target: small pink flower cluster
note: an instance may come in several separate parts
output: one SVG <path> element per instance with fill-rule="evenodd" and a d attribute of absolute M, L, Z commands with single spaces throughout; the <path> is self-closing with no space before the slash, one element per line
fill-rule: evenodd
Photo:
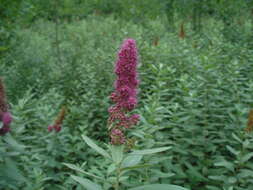
<path fill-rule="evenodd" d="M 111 139 L 111 143 L 114 145 L 117 145 L 124 144 L 126 140 L 124 135 L 122 131 L 122 130 L 115 128 L 111 130 L 111 136 L 110 134 Z"/>
<path fill-rule="evenodd" d="M 2 128 L 0 130 L 0 135 L 4 135 L 10 131 L 10 125 L 12 121 L 12 117 L 10 113 L 11 112 L 4 112 L 0 117 L 1 120 L 3 124 Z"/>
<path fill-rule="evenodd" d="M 52 132 L 54 129 L 56 133 L 57 131 L 57 133 L 61 131 L 62 127 L 61 126 L 63 122 L 66 112 L 66 111 L 65 107 L 62 107 L 62 108 L 53 125 L 49 125 L 48 127 L 48 131 L 51 132 Z"/>
<path fill-rule="evenodd" d="M 2 121 L 3 125 L 0 129 L 0 135 L 2 136 L 9 132 L 10 130 L 10 125 L 12 121 L 12 117 L 10 112 L 8 110 L 8 106 L 5 94 L 5 91 L 3 83 L 1 77 L 0 80 L 0 120 Z"/>
<path fill-rule="evenodd" d="M 48 128 L 49 133 L 50 132 L 54 130 L 57 132 L 60 132 L 61 130 L 61 125 L 49 125 Z"/>
<path fill-rule="evenodd" d="M 110 115 L 108 120 L 110 132 L 111 142 L 112 144 L 117 145 L 124 144 L 125 142 L 124 129 L 130 128 L 132 126 L 137 124 L 139 120 L 139 114 L 134 114 L 129 116 L 128 112 L 132 111 L 136 107 L 137 103 L 137 89 L 139 82 L 137 78 L 138 77 L 136 69 L 137 69 L 137 65 L 138 61 L 136 44 L 135 40 L 131 39 L 126 39 L 123 43 L 120 50 L 118 54 L 118 59 L 116 63 L 115 70 L 117 77 L 115 84 L 115 91 L 111 94 L 110 99 L 116 104 L 110 107 L 108 111 Z"/>

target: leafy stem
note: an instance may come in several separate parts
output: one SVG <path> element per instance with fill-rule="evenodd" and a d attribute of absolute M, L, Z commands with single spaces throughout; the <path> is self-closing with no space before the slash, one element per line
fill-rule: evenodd
<path fill-rule="evenodd" d="M 120 167 L 121 169 L 120 165 L 122 164 L 118 164 L 117 166 L 116 173 L 116 177 L 115 190 L 119 190 L 120 184 L 120 175 L 121 171 Z"/>

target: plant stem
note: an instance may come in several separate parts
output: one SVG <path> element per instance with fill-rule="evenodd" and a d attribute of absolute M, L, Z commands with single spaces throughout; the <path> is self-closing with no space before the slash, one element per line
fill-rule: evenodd
<path fill-rule="evenodd" d="M 119 190 L 119 185 L 120 187 L 119 183 L 120 184 L 119 180 L 120 178 L 120 167 L 118 164 L 116 172 L 116 179 L 115 190 Z"/>

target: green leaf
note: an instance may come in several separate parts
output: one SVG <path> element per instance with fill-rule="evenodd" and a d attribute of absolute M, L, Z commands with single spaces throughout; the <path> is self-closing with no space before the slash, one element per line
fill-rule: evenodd
<path fill-rule="evenodd" d="M 233 172 L 234 172 L 234 167 L 233 163 L 228 162 L 228 161 L 225 160 L 220 162 L 214 163 L 214 166 L 222 166 Z"/>
<path fill-rule="evenodd" d="M 121 168 L 121 171 L 131 170 L 136 169 L 144 168 L 149 167 L 154 165 L 148 164 L 142 164 L 140 165 L 136 165 L 129 167 Z"/>
<path fill-rule="evenodd" d="M 141 160 L 143 156 L 144 155 L 130 155 L 128 156 L 124 159 L 122 163 L 122 167 L 130 167 L 135 165 L 139 163 Z"/>
<path fill-rule="evenodd" d="M 21 181 L 24 182 L 26 181 L 26 179 L 18 168 L 17 165 L 17 163 L 12 160 L 8 158 L 6 158 L 5 163 L 4 165 L 0 165 L 1 176 L 2 175 L 6 177 L 6 178 L 10 178 L 11 180 L 21 182 Z"/>
<path fill-rule="evenodd" d="M 232 132 L 232 137 L 239 142 L 242 143 L 242 141 L 238 136 L 233 133 Z"/>
<path fill-rule="evenodd" d="M 179 186 L 174 185 L 162 184 L 152 184 L 150 185 L 146 185 L 133 188 L 129 189 L 130 190 L 188 190 L 184 188 Z"/>
<path fill-rule="evenodd" d="M 88 190 L 102 190 L 102 187 L 99 185 L 85 178 L 83 178 L 76 176 L 71 175 L 71 179 L 72 178 L 79 183 Z"/>
<path fill-rule="evenodd" d="M 107 175 L 108 175 L 115 171 L 116 169 L 116 167 L 114 163 L 113 163 L 108 167 L 107 171 Z"/>
<path fill-rule="evenodd" d="M 185 163 L 185 164 L 188 168 L 189 170 L 188 171 L 191 176 L 191 178 L 192 176 L 194 180 L 197 180 L 202 181 L 207 179 L 194 167 L 190 164 L 186 162 Z"/>
<path fill-rule="evenodd" d="M 8 47 L 0 46 L 0 51 L 4 51 L 8 50 Z"/>
<path fill-rule="evenodd" d="M 75 170 L 84 174 L 88 175 L 88 176 L 96 178 L 100 180 L 105 180 L 103 178 L 95 175 L 91 173 L 87 172 L 76 166 L 72 164 L 64 163 L 63 164 L 71 169 Z"/>
<path fill-rule="evenodd" d="M 225 182 L 227 181 L 227 177 L 223 175 L 219 175 L 215 176 L 208 176 L 209 179 L 220 181 Z"/>
<path fill-rule="evenodd" d="M 252 179 L 253 175 L 253 171 L 246 169 L 241 169 L 239 174 L 237 175 L 238 179 L 242 178 L 251 177 Z"/>
<path fill-rule="evenodd" d="M 181 164 L 175 164 L 171 165 L 172 172 L 173 171 L 174 171 L 178 177 L 182 178 L 186 178 L 187 176 L 184 170 L 183 169 Z"/>
<path fill-rule="evenodd" d="M 245 155 L 241 158 L 241 162 L 243 163 L 246 162 L 253 157 L 253 152 L 252 152 L 250 153 L 249 153 Z"/>
<path fill-rule="evenodd" d="M 129 176 L 123 176 L 119 178 L 120 183 L 121 182 L 125 181 L 129 179 Z"/>
<path fill-rule="evenodd" d="M 152 154 L 165 151 L 171 149 L 171 147 L 162 147 L 160 148 L 149 149 L 141 150 L 137 150 L 130 153 L 129 155 L 143 155 Z"/>
<path fill-rule="evenodd" d="M 110 155 L 103 149 L 94 143 L 91 139 L 84 135 L 82 135 L 82 137 L 87 144 L 96 151 L 103 156 L 107 158 L 111 159 Z"/>
<path fill-rule="evenodd" d="M 154 173 L 154 176 L 158 178 L 169 178 L 176 175 L 174 174 L 176 173 L 172 173 L 170 172 L 168 173 L 162 172 L 156 169 L 154 169 L 153 171 L 152 169 L 152 173 Z"/>
<path fill-rule="evenodd" d="M 25 146 L 18 143 L 11 135 L 7 135 L 5 138 L 6 143 L 8 143 L 11 147 L 20 152 L 25 152 Z"/>
<path fill-rule="evenodd" d="M 110 146 L 110 147 L 112 158 L 116 165 L 121 163 L 123 159 L 123 155 L 124 147 L 123 145 L 117 146 L 114 145 Z"/>
<path fill-rule="evenodd" d="M 235 150 L 235 149 L 228 145 L 225 147 L 233 154 L 237 156 L 237 154 L 238 156 L 240 152 Z"/>
<path fill-rule="evenodd" d="M 228 183 L 233 184 L 237 182 L 237 178 L 233 177 L 228 177 L 228 181 L 227 179 Z"/>
<path fill-rule="evenodd" d="M 221 189 L 214 186 L 206 185 L 208 186 L 206 186 L 208 190 L 219 190 Z"/>

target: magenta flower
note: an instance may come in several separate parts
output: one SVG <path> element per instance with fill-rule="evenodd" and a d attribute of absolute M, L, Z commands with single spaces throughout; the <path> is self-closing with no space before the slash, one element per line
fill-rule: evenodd
<path fill-rule="evenodd" d="M 136 44 L 135 40 L 131 39 L 126 39 L 123 43 L 119 52 L 115 67 L 115 71 L 117 78 L 115 84 L 115 91 L 111 94 L 110 99 L 116 104 L 108 109 L 110 116 L 108 120 L 109 126 L 111 133 L 111 143 L 116 145 L 125 143 L 125 139 L 123 131 L 131 126 L 136 125 L 139 120 L 139 115 L 135 114 L 131 116 L 128 115 L 128 112 L 132 111 L 136 107 L 137 103 L 137 88 L 139 83 L 138 79 L 137 69 L 137 65 L 138 61 Z"/>
<path fill-rule="evenodd" d="M 54 128 L 54 126 L 50 125 L 48 127 L 48 132 L 51 132 Z"/>
<path fill-rule="evenodd" d="M 116 102 L 120 107 L 129 111 L 133 110 L 134 108 L 137 104 L 137 87 L 139 82 L 137 79 L 137 70 L 136 72 L 138 59 L 137 56 L 137 50 L 135 40 L 131 39 L 126 39 L 123 43 L 118 55 L 118 59 L 116 63 L 115 70 L 117 77 L 115 84 L 115 90 L 114 95 L 117 100 Z"/>
<path fill-rule="evenodd" d="M 49 125 L 48 128 L 48 132 L 50 132 L 54 130 L 56 131 L 54 132 L 60 132 L 61 130 L 61 125 Z"/>
<path fill-rule="evenodd" d="M 120 145 L 125 143 L 126 141 L 125 137 L 123 133 L 120 129 L 113 129 L 111 132 L 111 136 L 110 134 L 111 139 L 111 143 L 114 145 Z"/>
<path fill-rule="evenodd" d="M 3 124 L 9 126 L 12 121 L 12 117 L 10 113 L 11 112 L 5 112 L 4 114 L 3 112 L 2 120 Z"/>
<path fill-rule="evenodd" d="M 0 135 L 3 136 L 7 133 L 10 132 L 10 125 L 12 121 L 12 117 L 10 113 L 11 112 L 5 112 L 1 114 L 1 120 L 3 124 L 2 128 L 0 130 Z"/>
<path fill-rule="evenodd" d="M 10 130 L 10 125 L 12 121 L 12 117 L 9 111 L 8 110 L 8 106 L 6 98 L 4 85 L 2 80 L 0 77 L 0 120 L 1 120 L 3 124 L 2 128 L 0 128 L 0 135 L 2 136 L 9 132 Z"/>

